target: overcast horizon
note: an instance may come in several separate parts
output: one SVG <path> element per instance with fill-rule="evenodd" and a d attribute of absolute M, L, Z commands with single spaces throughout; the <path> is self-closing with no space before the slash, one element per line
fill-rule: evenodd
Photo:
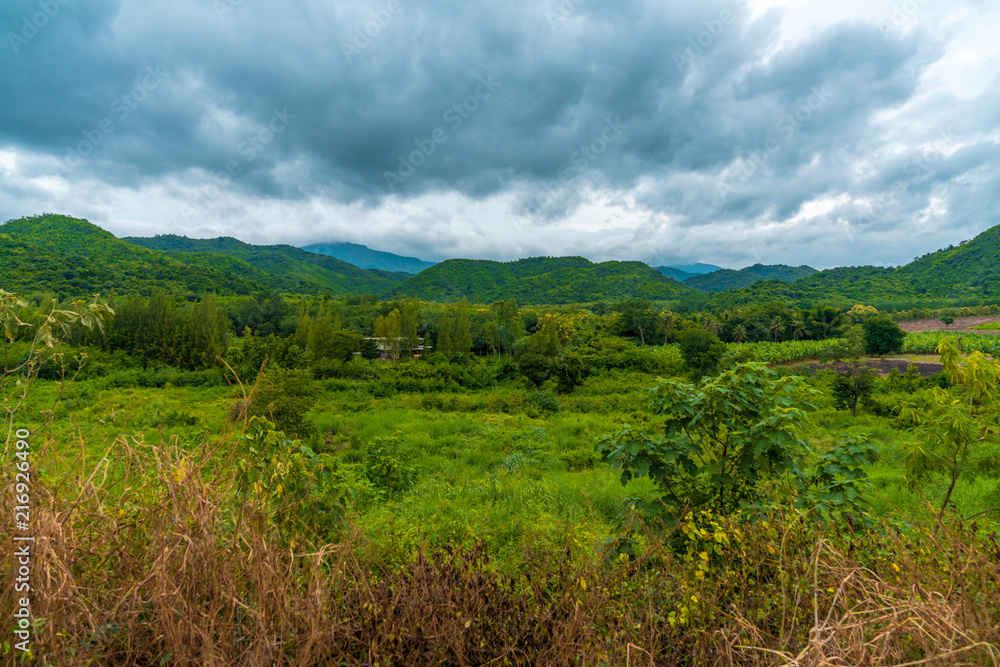
<path fill-rule="evenodd" d="M 982 0 L 867 1 L 716 0 L 700 3 L 586 0 L 465 4 L 454 0 L 365 0 L 358 4 L 298 1 L 276 10 L 239 0 L 152 2 L 14 0 L 1 7 L 0 81 L 6 94 L 0 114 L 0 221 L 50 211 L 88 219 L 118 236 L 176 234 L 197 238 L 230 236 L 255 244 L 347 242 L 432 261 L 461 257 L 506 261 L 531 256 L 581 255 L 594 261 L 639 260 L 653 265 L 707 263 L 734 268 L 760 263 L 814 266 L 894 265 L 975 236 L 998 222 L 1000 203 L 1000 8 Z"/>

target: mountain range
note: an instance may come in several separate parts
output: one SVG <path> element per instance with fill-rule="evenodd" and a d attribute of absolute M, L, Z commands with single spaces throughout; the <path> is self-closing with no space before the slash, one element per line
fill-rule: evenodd
<path fill-rule="evenodd" d="M 673 300 L 691 296 L 694 290 L 640 262 L 613 262 L 593 263 L 583 257 L 538 257 L 509 262 L 457 259 L 442 262 L 403 282 L 395 288 L 394 293 L 431 301 L 454 301 L 466 296 L 471 302 L 488 303 L 513 297 L 521 304 L 559 304 L 628 299 Z"/>
<path fill-rule="evenodd" d="M 435 264 L 351 244 L 325 244 L 328 251 L 349 252 L 364 264 L 416 270 L 426 264 L 418 273 L 359 267 L 335 257 L 285 245 L 255 246 L 232 238 L 194 239 L 174 235 L 121 239 L 84 220 L 61 215 L 47 214 L 10 221 L 0 226 L 0 287 L 9 291 L 52 294 L 62 297 L 87 297 L 95 293 L 148 294 L 157 289 L 192 297 L 212 291 L 222 295 L 245 295 L 267 290 L 304 295 L 373 293 L 385 298 L 406 296 L 438 301 L 453 301 L 463 297 L 480 304 L 513 297 L 523 304 L 554 304 L 641 299 L 720 309 L 773 301 L 802 304 L 824 301 L 835 305 L 917 303 L 945 300 L 973 303 L 1000 298 L 1000 226 L 989 229 L 971 240 L 928 254 L 900 268 L 844 267 L 817 272 L 809 266 L 755 265 L 738 271 L 721 269 L 695 274 L 683 269 L 704 270 L 712 265 L 653 268 L 641 262 L 593 262 L 581 257 L 538 257 L 509 262 L 454 259 Z M 681 282 L 666 274 L 664 268 L 689 274 Z"/>
<path fill-rule="evenodd" d="M 267 275 L 253 274 L 253 279 L 269 288 L 304 294 L 327 292 L 336 293 L 362 292 L 380 294 L 387 292 L 406 278 L 403 274 L 380 270 L 366 270 L 336 258 L 311 252 L 287 245 L 256 246 L 228 237 L 209 239 L 194 239 L 173 235 L 160 235 L 150 238 L 125 237 L 123 241 L 152 250 L 160 251 L 186 262 L 211 266 L 216 256 L 222 255 L 244 262 Z"/>
<path fill-rule="evenodd" d="M 792 267 L 784 265 L 768 265 L 756 264 L 741 270 L 720 269 L 712 272 L 693 276 L 684 280 L 685 285 L 706 292 L 718 292 L 748 287 L 754 283 L 770 280 L 778 280 L 786 283 L 790 283 L 818 272 L 815 268 L 807 266 Z"/>

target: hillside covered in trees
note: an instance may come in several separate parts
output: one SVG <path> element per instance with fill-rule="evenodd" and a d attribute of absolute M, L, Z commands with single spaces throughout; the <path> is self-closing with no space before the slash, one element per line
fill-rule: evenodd
<path fill-rule="evenodd" d="M 764 265 L 759 263 L 741 270 L 723 269 L 706 274 L 692 276 L 684 280 L 685 285 L 707 292 L 718 292 L 744 288 L 761 281 L 774 280 L 790 283 L 813 274 L 817 273 L 816 269 L 806 266 L 793 267 L 785 265 Z"/>
<path fill-rule="evenodd" d="M 403 280 L 405 276 L 387 271 L 362 269 L 331 256 L 311 252 L 287 245 L 256 246 L 228 237 L 209 239 L 194 239 L 173 235 L 159 235 L 151 238 L 127 237 L 123 240 L 150 249 L 166 252 L 189 263 L 209 265 L 216 261 L 218 255 L 224 255 L 241 260 L 270 275 L 268 287 L 298 293 L 310 294 L 328 291 L 334 294 L 356 292 L 382 294 Z"/>
<path fill-rule="evenodd" d="M 471 303 L 487 304 L 508 299 L 533 305 L 608 302 L 636 299 L 673 303 L 681 309 L 723 311 L 778 301 L 790 306 L 809 307 L 821 302 L 847 309 L 857 302 L 893 309 L 981 304 L 998 294 L 1000 227 L 991 228 L 970 241 L 925 255 L 902 267 L 843 267 L 817 272 L 808 267 L 754 265 L 740 271 L 722 270 L 677 281 L 640 262 L 593 263 L 581 257 L 533 258 L 510 262 L 459 259 L 444 261 L 414 276 L 380 270 L 365 270 L 338 259 L 285 245 L 256 246 L 231 238 L 200 240 L 171 235 L 121 240 L 87 221 L 60 215 L 49 214 L 10 221 L 0 226 L 0 246 L 5 260 L 0 267 L 0 283 L 9 290 L 51 293 L 61 298 L 84 297 L 99 293 L 151 295 L 155 291 L 184 295 L 189 299 L 212 292 L 222 296 L 245 296 L 266 291 L 304 295 L 372 294 L 382 298 L 402 296 L 449 303 L 465 298 Z"/>
<path fill-rule="evenodd" d="M 871 266 L 841 267 L 818 272 L 789 284 L 775 280 L 756 283 L 746 288 L 716 293 L 704 304 L 709 309 L 724 310 L 746 305 L 778 301 L 793 305 L 806 305 L 822 301 L 844 307 L 860 302 L 889 307 L 905 307 L 911 305 L 977 304 L 991 302 L 1000 291 L 1000 225 L 984 231 L 974 239 L 925 255 L 906 265 L 894 268 Z"/>
<path fill-rule="evenodd" d="M 464 298 L 476 303 L 487 303 L 512 298 L 523 304 L 561 304 L 632 298 L 663 301 L 680 299 L 696 295 L 695 291 L 640 262 L 607 262 L 596 264 L 580 257 L 539 257 L 504 263 L 484 260 L 450 260 L 439 264 L 400 284 L 395 290 L 397 294 L 433 301 L 455 301 Z"/>
<path fill-rule="evenodd" d="M 203 294 L 212 291 L 222 295 L 246 295 L 258 290 L 270 279 L 266 273 L 228 257 L 218 257 L 217 261 L 201 263 L 152 251 L 123 241 L 87 221 L 60 215 L 44 215 L 13 220 L 0 226 L 0 252 L 4 258 L 0 266 L 0 284 L 9 291 L 51 292 L 63 298 L 88 296 L 97 293 L 132 293 L 148 295 L 157 290 L 181 293 Z"/>

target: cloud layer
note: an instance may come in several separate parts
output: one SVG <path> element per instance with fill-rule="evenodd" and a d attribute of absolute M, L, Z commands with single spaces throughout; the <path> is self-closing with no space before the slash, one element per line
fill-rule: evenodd
<path fill-rule="evenodd" d="M 47 211 L 81 215 L 119 234 L 181 233 L 196 236 L 232 235 L 253 242 L 351 241 L 429 259 L 571 254 L 652 262 L 701 261 L 737 267 L 759 261 L 827 266 L 865 263 L 898 264 L 999 223 L 1000 58 L 991 36 L 1000 25 L 1000 10 L 973 0 L 936 8 L 927 0 L 850 6 L 814 20 L 797 3 L 568 0 L 552 3 L 385 0 L 351 3 L 299 0 L 279 6 L 233 0 L 150 2 L 12 0 L 0 7 L 0 90 L 0 219 Z"/>

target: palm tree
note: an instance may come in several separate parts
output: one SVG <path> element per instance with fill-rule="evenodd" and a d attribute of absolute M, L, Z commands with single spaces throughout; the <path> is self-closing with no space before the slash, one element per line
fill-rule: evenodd
<path fill-rule="evenodd" d="M 794 336 L 796 340 L 800 340 L 805 334 L 808 326 L 806 321 L 801 314 L 797 314 L 793 318 L 791 323 L 793 336 Z"/>
<path fill-rule="evenodd" d="M 810 323 L 815 332 L 818 334 L 818 338 L 825 339 L 830 338 L 835 332 L 839 332 L 848 322 L 847 316 L 839 309 L 823 304 L 819 304 L 810 312 Z"/>
<path fill-rule="evenodd" d="M 768 329 L 774 334 L 774 342 L 777 343 L 778 341 L 778 336 L 786 330 L 786 327 L 783 320 L 780 316 L 776 316 L 772 321 Z"/>
<path fill-rule="evenodd" d="M 732 335 L 734 342 L 741 343 L 745 341 L 747 333 L 745 326 L 742 324 L 738 324 L 733 328 Z"/>
<path fill-rule="evenodd" d="M 660 313 L 659 318 L 660 327 L 658 332 L 664 334 L 664 345 L 668 345 L 669 336 L 675 325 L 675 315 L 669 310 L 665 310 Z"/>

